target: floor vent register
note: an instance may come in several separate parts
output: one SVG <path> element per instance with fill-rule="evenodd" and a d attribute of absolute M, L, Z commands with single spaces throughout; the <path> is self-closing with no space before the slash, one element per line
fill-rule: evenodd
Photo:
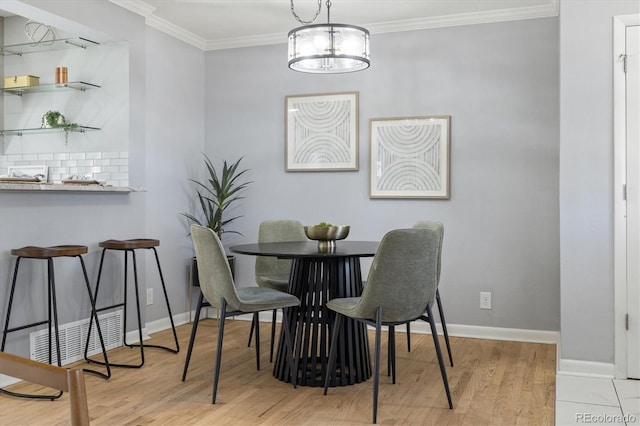
<path fill-rule="evenodd" d="M 60 340 L 61 366 L 83 359 L 86 338 L 89 327 L 89 318 L 82 320 L 65 324 L 59 326 Z M 105 344 L 107 350 L 122 346 L 122 309 L 98 316 Z M 48 346 L 49 342 L 48 329 L 45 329 L 30 333 L 30 358 L 37 361 L 48 363 Z M 101 353 L 101 348 L 97 329 L 94 322 L 88 351 L 89 356 Z M 57 364 L 57 355 L 55 338 L 52 338 L 52 364 Z"/>

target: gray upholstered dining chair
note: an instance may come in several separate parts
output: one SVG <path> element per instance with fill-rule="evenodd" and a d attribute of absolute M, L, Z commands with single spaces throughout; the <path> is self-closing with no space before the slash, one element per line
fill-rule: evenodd
<path fill-rule="evenodd" d="M 287 326 L 288 322 L 289 308 L 300 306 L 300 299 L 288 293 L 266 288 L 254 287 L 244 287 L 236 288 L 223 246 L 218 237 L 210 228 L 195 225 L 191 225 L 191 235 L 198 264 L 198 274 L 201 290 L 207 301 L 218 311 L 220 320 L 219 324 L 212 401 L 215 405 L 217 392 L 223 342 L 225 319 L 230 316 L 271 310 L 282 309 L 284 336 L 289 360 L 296 372 L 297 365 L 292 356 L 293 345 L 290 331 Z M 184 382 L 191 351 L 187 355 L 183 377 Z M 292 385 L 296 388 L 296 377 L 292 374 Z"/>
<path fill-rule="evenodd" d="M 324 393 L 326 395 L 330 379 L 330 371 L 334 369 L 336 350 L 342 322 L 345 316 L 375 327 L 374 385 L 373 392 L 373 423 L 377 423 L 377 413 L 380 361 L 380 342 L 382 325 L 393 326 L 404 324 L 422 318 L 430 324 L 437 356 L 449 406 L 453 407 L 447 376 L 433 317 L 432 310 L 437 288 L 438 262 L 440 255 L 441 233 L 433 229 L 412 228 L 391 230 L 384 236 L 373 260 L 366 285 L 360 297 L 338 298 L 331 300 L 325 304 L 330 310 L 335 311 L 336 315 L 332 329 L 328 366 L 325 378 Z"/>
<path fill-rule="evenodd" d="M 442 223 L 435 221 L 419 221 L 412 226 L 415 228 L 419 228 L 434 229 L 440 233 L 441 237 L 440 246 L 441 246 L 440 255 L 438 259 L 437 272 L 438 286 L 436 292 L 436 301 L 444 336 L 451 367 L 454 366 L 449 337 L 443 310 L 442 303 L 439 291 L 439 287 L 441 267 L 442 242 L 444 233 L 444 226 Z M 407 346 L 409 353 L 411 349 L 410 323 L 406 323 L 407 339 Z"/>
<path fill-rule="evenodd" d="M 259 287 L 268 288 L 281 291 L 287 291 L 292 261 L 285 259 L 279 259 L 275 257 L 260 256 L 256 258 L 255 267 L 255 276 L 256 282 Z M 294 241 L 308 241 L 302 223 L 296 220 L 265 220 L 260 223 L 258 238 L 258 243 Z M 273 362 L 273 357 L 276 326 L 276 310 L 273 310 L 272 316 L 270 348 L 270 362 Z M 257 341 L 259 337 L 256 326 L 258 323 L 258 316 L 257 312 L 254 316 L 250 331 L 248 342 L 248 346 L 250 346 L 254 330 L 256 330 Z"/>

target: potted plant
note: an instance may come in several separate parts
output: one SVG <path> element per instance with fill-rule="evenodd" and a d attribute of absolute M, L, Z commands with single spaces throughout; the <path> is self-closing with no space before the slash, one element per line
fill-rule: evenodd
<path fill-rule="evenodd" d="M 249 169 L 239 169 L 243 157 L 230 164 L 224 161 L 221 173 L 217 172 L 208 156 L 204 153 L 204 160 L 208 174 L 206 182 L 201 182 L 195 179 L 188 179 L 197 185 L 197 194 L 201 211 L 199 216 L 189 213 L 182 213 L 190 222 L 212 229 L 222 241 L 223 234 L 228 233 L 242 234 L 239 232 L 230 230 L 226 227 L 241 216 L 226 217 L 225 212 L 238 201 L 244 198 L 241 193 L 252 181 L 242 180 Z M 192 276 L 192 285 L 198 285 L 196 264 L 194 256 L 192 266 L 195 272 Z M 233 272 L 233 258 L 228 256 L 231 268 Z"/>
<path fill-rule="evenodd" d="M 50 110 L 45 113 L 42 118 L 42 128 L 62 128 L 65 133 L 65 143 L 68 143 L 68 133 L 78 127 L 78 123 L 68 123 L 64 115 L 58 111 Z"/>
<path fill-rule="evenodd" d="M 222 173 L 218 174 L 210 159 L 205 155 L 205 163 L 208 173 L 208 177 L 206 183 L 193 179 L 188 179 L 195 183 L 198 187 L 197 193 L 202 215 L 201 218 L 189 213 L 181 213 L 192 223 L 211 228 L 218 236 L 221 240 L 224 233 L 232 233 L 241 234 L 238 232 L 225 229 L 225 227 L 241 216 L 236 216 L 228 218 L 224 214 L 227 209 L 236 202 L 244 198 L 240 193 L 245 188 L 252 182 L 248 181 L 241 182 L 242 177 L 250 170 L 246 169 L 240 170 L 239 168 L 242 157 L 235 162 L 229 165 L 225 159 L 223 166 Z"/>

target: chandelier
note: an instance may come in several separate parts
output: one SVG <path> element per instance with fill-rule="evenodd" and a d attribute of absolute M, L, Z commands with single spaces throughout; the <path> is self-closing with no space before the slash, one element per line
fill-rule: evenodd
<path fill-rule="evenodd" d="M 322 0 L 318 0 L 318 8 L 312 20 L 308 21 L 301 20 L 294 10 L 293 0 L 291 0 L 291 11 L 296 20 L 304 25 L 289 31 L 288 36 L 288 65 L 291 70 L 309 73 L 344 73 L 364 70 L 370 66 L 369 55 L 369 30 L 355 25 L 330 23 L 330 13 L 331 1 L 326 0 L 327 14 L 327 24 L 313 24 L 320 13 Z"/>

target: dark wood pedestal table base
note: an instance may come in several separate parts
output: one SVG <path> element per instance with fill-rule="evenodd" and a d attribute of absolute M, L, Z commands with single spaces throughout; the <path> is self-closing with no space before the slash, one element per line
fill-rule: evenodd
<path fill-rule="evenodd" d="M 289 292 L 297 296 L 301 301 L 300 308 L 290 308 L 293 312 L 289 317 L 292 334 L 294 338 L 294 357 L 298 357 L 297 385 L 322 387 L 328 362 L 329 345 L 335 313 L 324 306 L 327 301 L 335 298 L 360 296 L 362 289 L 362 282 L 360 264 L 360 257 L 373 257 L 378 246 L 378 242 L 352 241 L 345 240 L 337 242 L 335 250 L 328 252 L 319 252 L 317 242 L 284 242 L 237 245 L 230 248 L 233 253 L 261 256 L 271 256 L 283 259 L 293 259 L 289 282 Z M 331 373 L 330 386 L 345 386 L 366 381 L 371 375 L 371 367 L 366 327 L 362 324 L 347 318 L 343 323 L 343 329 L 337 349 L 336 368 Z M 287 360 L 284 341 L 281 334 L 274 369 L 274 376 L 282 381 L 291 382 L 291 367 Z"/>

